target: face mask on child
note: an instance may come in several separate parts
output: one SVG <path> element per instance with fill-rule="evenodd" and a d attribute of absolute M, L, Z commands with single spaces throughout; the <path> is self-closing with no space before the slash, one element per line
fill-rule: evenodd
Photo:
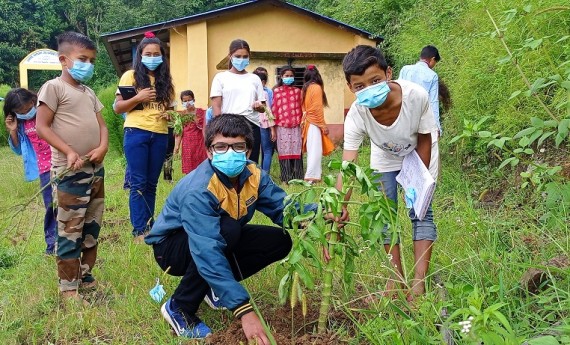
<path fill-rule="evenodd" d="M 246 152 L 238 153 L 229 148 L 227 152 L 223 153 L 213 153 L 213 157 L 211 162 L 214 167 L 221 172 L 227 176 L 231 178 L 238 176 L 244 169 L 247 163 Z"/>
<path fill-rule="evenodd" d="M 284 77 L 282 78 L 283 84 L 288 85 L 290 85 L 294 83 L 294 77 Z"/>
<path fill-rule="evenodd" d="M 154 71 L 163 61 L 162 56 L 155 56 L 157 57 L 149 56 L 142 56 L 141 61 L 150 71 Z"/>
<path fill-rule="evenodd" d="M 365 88 L 354 93 L 356 94 L 357 100 L 357 104 L 364 106 L 368 108 L 376 108 L 382 105 L 385 101 L 390 91 L 390 89 L 386 81 L 384 81 L 377 84 L 372 85 Z"/>
<path fill-rule="evenodd" d="M 37 109 L 34 107 L 33 107 L 25 114 L 21 114 L 15 113 L 17 118 L 20 120 L 29 120 L 35 117 L 36 115 Z"/>
<path fill-rule="evenodd" d="M 249 58 L 241 58 L 233 57 L 231 58 L 232 66 L 234 67 L 239 71 L 241 72 L 242 71 L 249 65 Z"/>
<path fill-rule="evenodd" d="M 194 106 L 195 102 L 194 104 L 194 100 L 192 100 L 190 101 L 182 102 L 182 106 L 185 110 L 188 106 Z"/>
<path fill-rule="evenodd" d="M 73 68 L 68 68 L 68 71 L 72 78 L 78 82 L 81 83 L 88 81 L 93 76 L 94 70 L 94 65 L 90 63 L 77 60 L 73 60 Z"/>

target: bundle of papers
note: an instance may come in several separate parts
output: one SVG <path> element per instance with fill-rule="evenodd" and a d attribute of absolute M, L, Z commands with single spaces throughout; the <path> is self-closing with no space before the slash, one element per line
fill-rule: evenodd
<path fill-rule="evenodd" d="M 435 181 L 417 153 L 415 149 L 413 151 L 406 155 L 403 160 L 401 171 L 396 177 L 397 182 L 403 187 L 405 195 L 406 203 L 409 208 L 413 207 L 415 214 L 421 221 L 425 216 L 433 195 L 435 188 Z"/>

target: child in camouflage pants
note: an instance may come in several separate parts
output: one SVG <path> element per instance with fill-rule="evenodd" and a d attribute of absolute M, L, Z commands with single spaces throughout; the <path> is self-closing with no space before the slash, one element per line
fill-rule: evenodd
<path fill-rule="evenodd" d="M 102 163 L 108 148 L 108 132 L 101 114 L 103 106 L 92 90 L 83 84 L 93 75 L 96 47 L 88 37 L 74 32 L 68 32 L 58 36 L 58 46 L 59 60 L 62 65 L 62 75 L 45 83 L 41 88 L 38 95 L 37 132 L 52 148 L 52 176 L 55 180 L 58 206 L 58 230 L 56 248 L 56 259 L 60 290 L 63 297 L 81 300 L 78 291 L 80 287 L 88 288 L 95 287 L 96 282 L 90 273 L 96 261 L 98 239 L 104 206 L 104 169 Z"/>

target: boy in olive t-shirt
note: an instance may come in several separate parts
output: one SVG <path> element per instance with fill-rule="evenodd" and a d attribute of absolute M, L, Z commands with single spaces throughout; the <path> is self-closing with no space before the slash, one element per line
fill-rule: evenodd
<path fill-rule="evenodd" d="M 52 147 L 52 176 L 58 177 L 55 180 L 58 209 L 58 228 L 56 252 L 57 271 L 59 280 L 59 288 L 63 297 L 82 300 L 78 292 L 79 288 L 94 288 L 97 284 L 91 273 L 96 260 L 98 240 L 104 206 L 104 177 L 103 160 L 108 148 L 108 132 L 101 114 L 103 106 L 96 96 L 93 90 L 83 84 L 93 76 L 96 47 L 88 37 L 74 32 L 66 32 L 58 37 L 58 52 L 62 70 L 61 76 L 46 82 L 41 88 L 38 95 L 37 133 Z"/>

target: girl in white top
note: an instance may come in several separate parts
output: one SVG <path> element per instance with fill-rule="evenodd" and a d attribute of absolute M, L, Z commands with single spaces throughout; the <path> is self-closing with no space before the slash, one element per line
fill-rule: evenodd
<path fill-rule="evenodd" d="M 397 202 L 397 183 L 395 178 L 401 168 L 403 157 L 415 149 L 432 176 L 437 177 L 437 145 L 432 149 L 432 133 L 437 133 L 437 127 L 429 103 L 428 94 L 421 86 L 405 81 L 391 81 L 392 72 L 381 52 L 372 46 L 359 45 L 348 53 L 343 60 L 343 68 L 349 87 L 356 94 L 357 99 L 348 112 L 344 127 L 344 143 L 343 160 L 352 161 L 356 160 L 359 146 L 367 135 L 371 140 L 371 167 L 381 173 L 381 187 L 387 197 Z M 415 261 L 415 273 L 407 299 L 411 300 L 416 295 L 425 293 L 425 277 L 429 267 L 433 242 L 437 237 L 436 227 L 433 221 L 433 213 L 430 205 L 424 218 L 419 220 L 412 208 L 409 214 L 412 223 Z M 396 274 L 392 279 L 388 279 L 383 295 L 393 297 L 397 291 L 395 282 L 399 282 L 402 288 L 406 287 L 400 256 L 399 238 L 391 242 L 385 228 L 384 246 L 387 252 L 391 255 Z M 348 212 L 344 208 L 340 221 L 348 219 Z M 342 188 L 342 179 L 339 175 L 337 188 Z"/>
<path fill-rule="evenodd" d="M 249 159 L 253 161 L 258 162 L 260 148 L 261 136 L 260 132 L 259 113 L 264 111 L 265 95 L 260 78 L 256 75 L 247 72 L 245 69 L 249 64 L 250 48 L 247 42 L 241 39 L 237 39 L 231 42 L 229 49 L 229 70 L 216 74 L 212 82 L 210 96 L 212 103 L 214 117 L 223 114 L 232 114 L 243 115 L 249 121 L 252 126 L 254 137 L 254 142 Z"/>

